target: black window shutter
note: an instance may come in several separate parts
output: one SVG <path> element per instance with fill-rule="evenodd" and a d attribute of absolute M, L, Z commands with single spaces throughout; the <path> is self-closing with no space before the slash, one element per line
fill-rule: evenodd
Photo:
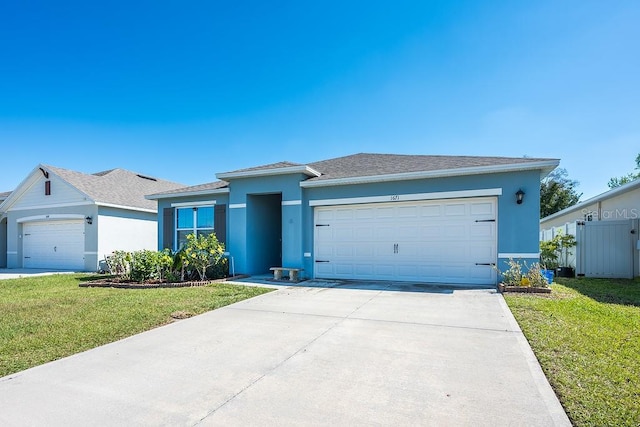
<path fill-rule="evenodd" d="M 226 205 L 215 205 L 214 212 L 214 230 L 216 234 L 218 241 L 226 245 Z"/>
<path fill-rule="evenodd" d="M 167 248 L 173 250 L 174 230 L 174 208 L 164 208 L 163 213 L 163 248 Z"/>

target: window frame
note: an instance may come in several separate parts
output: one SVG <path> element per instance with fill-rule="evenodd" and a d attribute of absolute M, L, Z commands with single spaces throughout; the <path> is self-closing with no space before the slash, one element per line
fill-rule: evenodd
<path fill-rule="evenodd" d="M 180 250 L 179 232 L 189 231 L 197 237 L 199 233 L 204 231 L 215 232 L 215 203 L 208 204 L 178 205 L 173 205 L 174 211 L 174 251 Z M 202 208 L 211 208 L 213 213 L 212 218 L 212 227 L 198 227 L 198 210 Z M 179 218 L 178 209 L 190 209 L 192 212 L 192 216 L 193 226 L 188 228 L 179 228 L 178 224 Z"/>

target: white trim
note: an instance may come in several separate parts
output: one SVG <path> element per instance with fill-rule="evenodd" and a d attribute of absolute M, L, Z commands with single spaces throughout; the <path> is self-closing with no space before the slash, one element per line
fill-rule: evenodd
<path fill-rule="evenodd" d="M 266 176 L 300 173 L 313 177 L 319 177 L 321 173 L 306 165 L 299 165 L 295 166 L 285 167 L 266 169 L 262 169 L 233 172 L 225 172 L 216 174 L 216 177 L 221 180 L 227 180 L 230 178 L 242 178 Z"/>
<path fill-rule="evenodd" d="M 444 169 L 431 171 L 408 172 L 404 173 L 364 176 L 319 180 L 301 181 L 300 186 L 304 188 L 354 184 L 371 183 L 423 179 L 431 178 L 494 173 L 508 172 L 528 170 L 541 170 L 543 176 L 547 174 L 559 165 L 559 160 L 547 160 L 543 161 L 510 164 L 502 165 L 480 166 L 451 169 Z"/>
<path fill-rule="evenodd" d="M 516 259 L 521 258 L 537 258 L 541 257 L 539 252 L 537 253 L 498 253 L 498 258 L 506 258 L 504 259 L 512 258 Z"/>
<path fill-rule="evenodd" d="M 198 202 L 189 202 L 171 203 L 171 207 L 189 207 L 208 206 L 212 206 L 216 205 L 216 201 L 200 201 Z"/>
<path fill-rule="evenodd" d="M 95 203 L 91 201 L 85 201 L 87 202 L 70 203 L 52 204 L 48 205 L 44 205 L 28 206 L 8 209 L 8 212 L 23 211 L 23 210 L 46 209 L 50 208 L 71 207 L 91 205 Z"/>
<path fill-rule="evenodd" d="M 246 203 L 241 203 L 239 204 L 229 204 L 229 208 L 232 209 L 237 209 L 246 208 Z"/>
<path fill-rule="evenodd" d="M 142 208 L 130 206 L 120 205 L 101 202 L 94 203 L 98 206 L 105 207 L 115 208 L 119 209 L 137 211 L 152 213 L 157 213 L 157 209 L 152 209 Z"/>
<path fill-rule="evenodd" d="M 282 201 L 282 206 L 289 206 L 300 205 L 302 204 L 302 200 L 289 200 L 287 201 Z"/>
<path fill-rule="evenodd" d="M 149 200 L 153 200 L 173 198 L 179 197 L 192 196 L 206 195 L 223 194 L 227 194 L 230 192 L 229 188 L 223 188 L 219 189 L 201 190 L 191 191 L 177 192 L 165 194 L 158 194 L 146 195 L 145 198 Z"/>
<path fill-rule="evenodd" d="M 353 204 L 392 202 L 413 201 L 443 199 L 494 196 L 502 196 L 502 188 L 490 188 L 488 189 L 468 190 L 410 194 L 396 194 L 380 196 L 361 197 L 349 198 L 326 199 L 310 200 L 308 205 L 313 206 L 346 205 Z"/>
<path fill-rule="evenodd" d="M 98 255 L 98 252 L 92 252 L 86 251 L 85 250 L 84 255 Z"/>
<path fill-rule="evenodd" d="M 16 255 L 19 253 L 16 251 L 7 251 L 6 254 L 9 255 Z"/>
<path fill-rule="evenodd" d="M 303 256 L 307 258 L 310 258 L 311 256 L 311 252 L 304 252 Z"/>
<path fill-rule="evenodd" d="M 16 223 L 20 223 L 40 221 L 61 220 L 80 220 L 85 221 L 85 215 L 75 214 L 48 214 L 46 215 L 38 215 L 23 217 L 16 219 Z"/>

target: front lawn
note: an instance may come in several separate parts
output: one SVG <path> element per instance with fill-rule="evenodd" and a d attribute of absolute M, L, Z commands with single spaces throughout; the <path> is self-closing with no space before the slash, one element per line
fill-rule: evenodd
<path fill-rule="evenodd" d="M 579 426 L 640 426 L 640 280 L 574 279 L 557 278 L 551 296 L 524 294 L 504 294 L 505 299 L 529 342 L 550 382 L 573 423 Z"/>
<path fill-rule="evenodd" d="M 200 314 L 245 299 L 265 293 L 268 289 L 220 283 L 199 287 L 130 290 L 107 288 L 80 288 L 78 284 L 89 279 L 89 275 L 76 274 L 72 275 L 56 275 L 6 280 L 0 280 L 0 377 L 130 336 L 170 322 L 177 318 Z"/>

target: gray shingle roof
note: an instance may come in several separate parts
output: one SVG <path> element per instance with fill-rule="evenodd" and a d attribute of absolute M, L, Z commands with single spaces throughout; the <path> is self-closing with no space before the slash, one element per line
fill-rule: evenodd
<path fill-rule="evenodd" d="M 163 180 L 138 174 L 134 172 L 122 169 L 114 169 L 93 174 L 87 174 L 47 165 L 43 165 L 47 169 L 87 195 L 96 202 L 136 208 L 157 210 L 157 202 L 145 199 L 145 195 L 180 188 L 185 188 L 183 184 Z"/>
<path fill-rule="evenodd" d="M 282 168 L 300 166 L 304 166 L 303 164 L 286 161 L 279 162 L 270 164 L 235 170 L 229 173 L 237 173 L 254 171 L 265 170 L 277 169 Z"/>
<path fill-rule="evenodd" d="M 194 186 L 182 187 L 148 195 L 148 197 L 153 198 L 156 196 L 161 196 L 175 194 L 177 194 L 203 192 L 211 190 L 216 190 L 226 188 L 229 184 L 225 181 L 220 180 L 214 182 L 196 185 Z"/>
<path fill-rule="evenodd" d="M 309 178 L 304 182 L 310 182 L 346 178 L 370 177 L 417 172 L 443 171 L 479 167 L 491 167 L 506 166 L 540 162 L 557 162 L 557 159 L 546 158 L 471 156 L 419 155 L 378 154 L 370 153 L 360 153 L 347 156 L 324 160 L 307 164 L 303 164 L 285 161 L 231 171 L 219 175 L 230 175 L 245 172 L 277 170 L 284 168 L 300 166 L 307 166 L 319 172 L 322 176 Z M 186 195 L 190 193 L 205 192 L 209 190 L 216 190 L 228 187 L 228 182 L 221 180 L 213 182 L 189 187 L 183 187 L 162 192 L 148 194 L 150 199 L 161 198 L 156 196 Z"/>
<path fill-rule="evenodd" d="M 502 157 L 460 156 L 430 155 L 407 155 L 361 153 L 353 155 L 320 161 L 307 165 L 323 174 L 319 177 L 312 178 L 307 181 L 317 181 L 321 180 L 394 174 L 410 172 L 422 172 L 457 169 L 473 167 L 523 164 L 542 161 L 557 160 L 548 158 Z"/>

